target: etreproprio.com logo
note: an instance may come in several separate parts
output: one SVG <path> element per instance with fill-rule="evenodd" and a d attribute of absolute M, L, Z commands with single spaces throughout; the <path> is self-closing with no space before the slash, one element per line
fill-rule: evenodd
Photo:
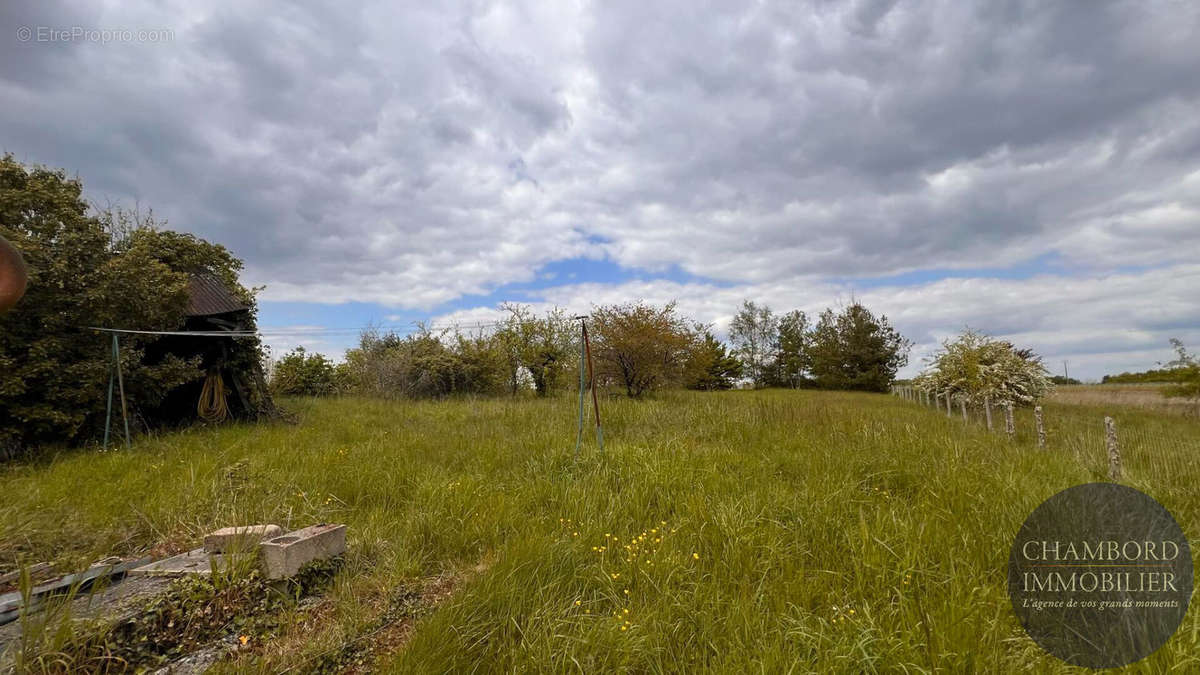
<path fill-rule="evenodd" d="M 151 29 L 102 28 L 90 28 L 82 26 L 68 26 L 64 27 L 23 25 L 16 28 L 16 36 L 19 42 L 54 43 L 78 43 L 82 42 L 106 44 L 111 43 L 153 43 L 170 42 L 174 40 L 174 30 L 165 28 Z"/>
<path fill-rule="evenodd" d="M 1070 488 L 1051 497 L 1034 510 L 1019 531 L 1011 549 L 1008 570 L 1008 590 L 1015 611 L 1028 634 L 1047 651 L 1070 664 L 1093 668 L 1119 667 L 1140 660 L 1158 649 L 1176 632 L 1185 614 L 1194 584 L 1190 546 L 1172 515 L 1154 499 L 1135 489 L 1111 483 L 1093 483 Z"/>

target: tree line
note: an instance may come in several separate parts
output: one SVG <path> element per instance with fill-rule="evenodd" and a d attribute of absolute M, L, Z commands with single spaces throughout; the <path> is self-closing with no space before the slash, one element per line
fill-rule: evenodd
<path fill-rule="evenodd" d="M 901 336 L 882 315 L 878 317 L 857 301 L 838 311 L 826 309 L 812 322 L 799 310 L 776 316 L 768 307 L 746 300 L 731 323 L 729 346 L 715 336 L 711 327 L 680 314 L 675 303 L 660 305 L 638 302 L 595 306 L 587 318 L 597 386 L 638 398 L 667 387 L 717 391 L 745 384 L 757 387 L 775 386 L 887 391 L 898 369 L 905 365 L 911 342 Z M 492 330 L 433 329 L 424 325 L 408 336 L 364 330 L 357 347 L 347 350 L 342 364 L 298 348 L 280 358 L 273 368 L 272 388 L 282 395 L 319 395 L 342 393 L 393 398 L 441 397 L 458 394 L 495 394 L 545 396 L 577 387 L 581 340 L 580 322 L 557 309 L 538 316 L 527 305 L 505 304 L 503 317 Z"/>

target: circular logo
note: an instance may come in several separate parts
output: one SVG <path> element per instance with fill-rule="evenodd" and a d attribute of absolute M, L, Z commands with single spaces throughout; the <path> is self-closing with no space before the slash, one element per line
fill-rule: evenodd
<path fill-rule="evenodd" d="M 1011 550 L 1008 569 L 1008 590 L 1015 611 L 1028 634 L 1045 650 L 1070 664 L 1092 668 L 1113 668 L 1138 661 L 1158 649 L 1174 634 L 1184 617 L 1193 588 L 1193 570 L 1190 546 L 1177 522 L 1163 506 L 1140 490 L 1111 483 L 1092 483 L 1065 489 L 1038 506 L 1020 528 Z"/>

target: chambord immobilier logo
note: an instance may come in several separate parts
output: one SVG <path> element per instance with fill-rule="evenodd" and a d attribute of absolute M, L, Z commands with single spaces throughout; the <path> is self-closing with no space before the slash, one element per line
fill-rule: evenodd
<path fill-rule="evenodd" d="M 1193 570 L 1190 546 L 1172 515 L 1154 499 L 1135 489 L 1111 483 L 1093 483 L 1069 488 L 1042 503 L 1023 524 L 1009 553 L 1008 588 L 1013 607 L 1029 635 L 1047 651 L 1070 664 L 1094 668 L 1117 667 L 1138 661 L 1161 647 L 1176 631 L 1186 613 L 1193 586 Z"/>

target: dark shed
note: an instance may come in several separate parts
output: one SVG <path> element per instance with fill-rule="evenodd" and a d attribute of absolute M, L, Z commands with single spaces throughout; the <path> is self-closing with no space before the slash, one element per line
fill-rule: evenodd
<path fill-rule="evenodd" d="M 189 284 L 189 298 L 185 316 L 192 317 L 202 317 L 246 311 L 251 308 L 237 299 L 225 284 L 211 274 L 204 273 L 192 275 Z"/>
<path fill-rule="evenodd" d="M 204 376 L 168 392 L 154 417 L 169 423 L 189 422 L 198 416 L 197 405 L 203 391 L 206 379 L 219 378 L 229 395 L 226 399 L 229 417 L 251 419 L 274 415 L 274 407 L 265 380 L 260 357 L 260 344 L 257 336 L 214 337 L 210 335 L 182 335 L 162 338 L 147 349 L 147 355 L 157 351 L 157 361 L 169 355 L 195 360 Z M 188 332 L 256 332 L 256 325 L 252 305 L 240 298 L 217 276 L 207 273 L 192 274 L 189 284 L 189 293 L 182 330 Z"/>

